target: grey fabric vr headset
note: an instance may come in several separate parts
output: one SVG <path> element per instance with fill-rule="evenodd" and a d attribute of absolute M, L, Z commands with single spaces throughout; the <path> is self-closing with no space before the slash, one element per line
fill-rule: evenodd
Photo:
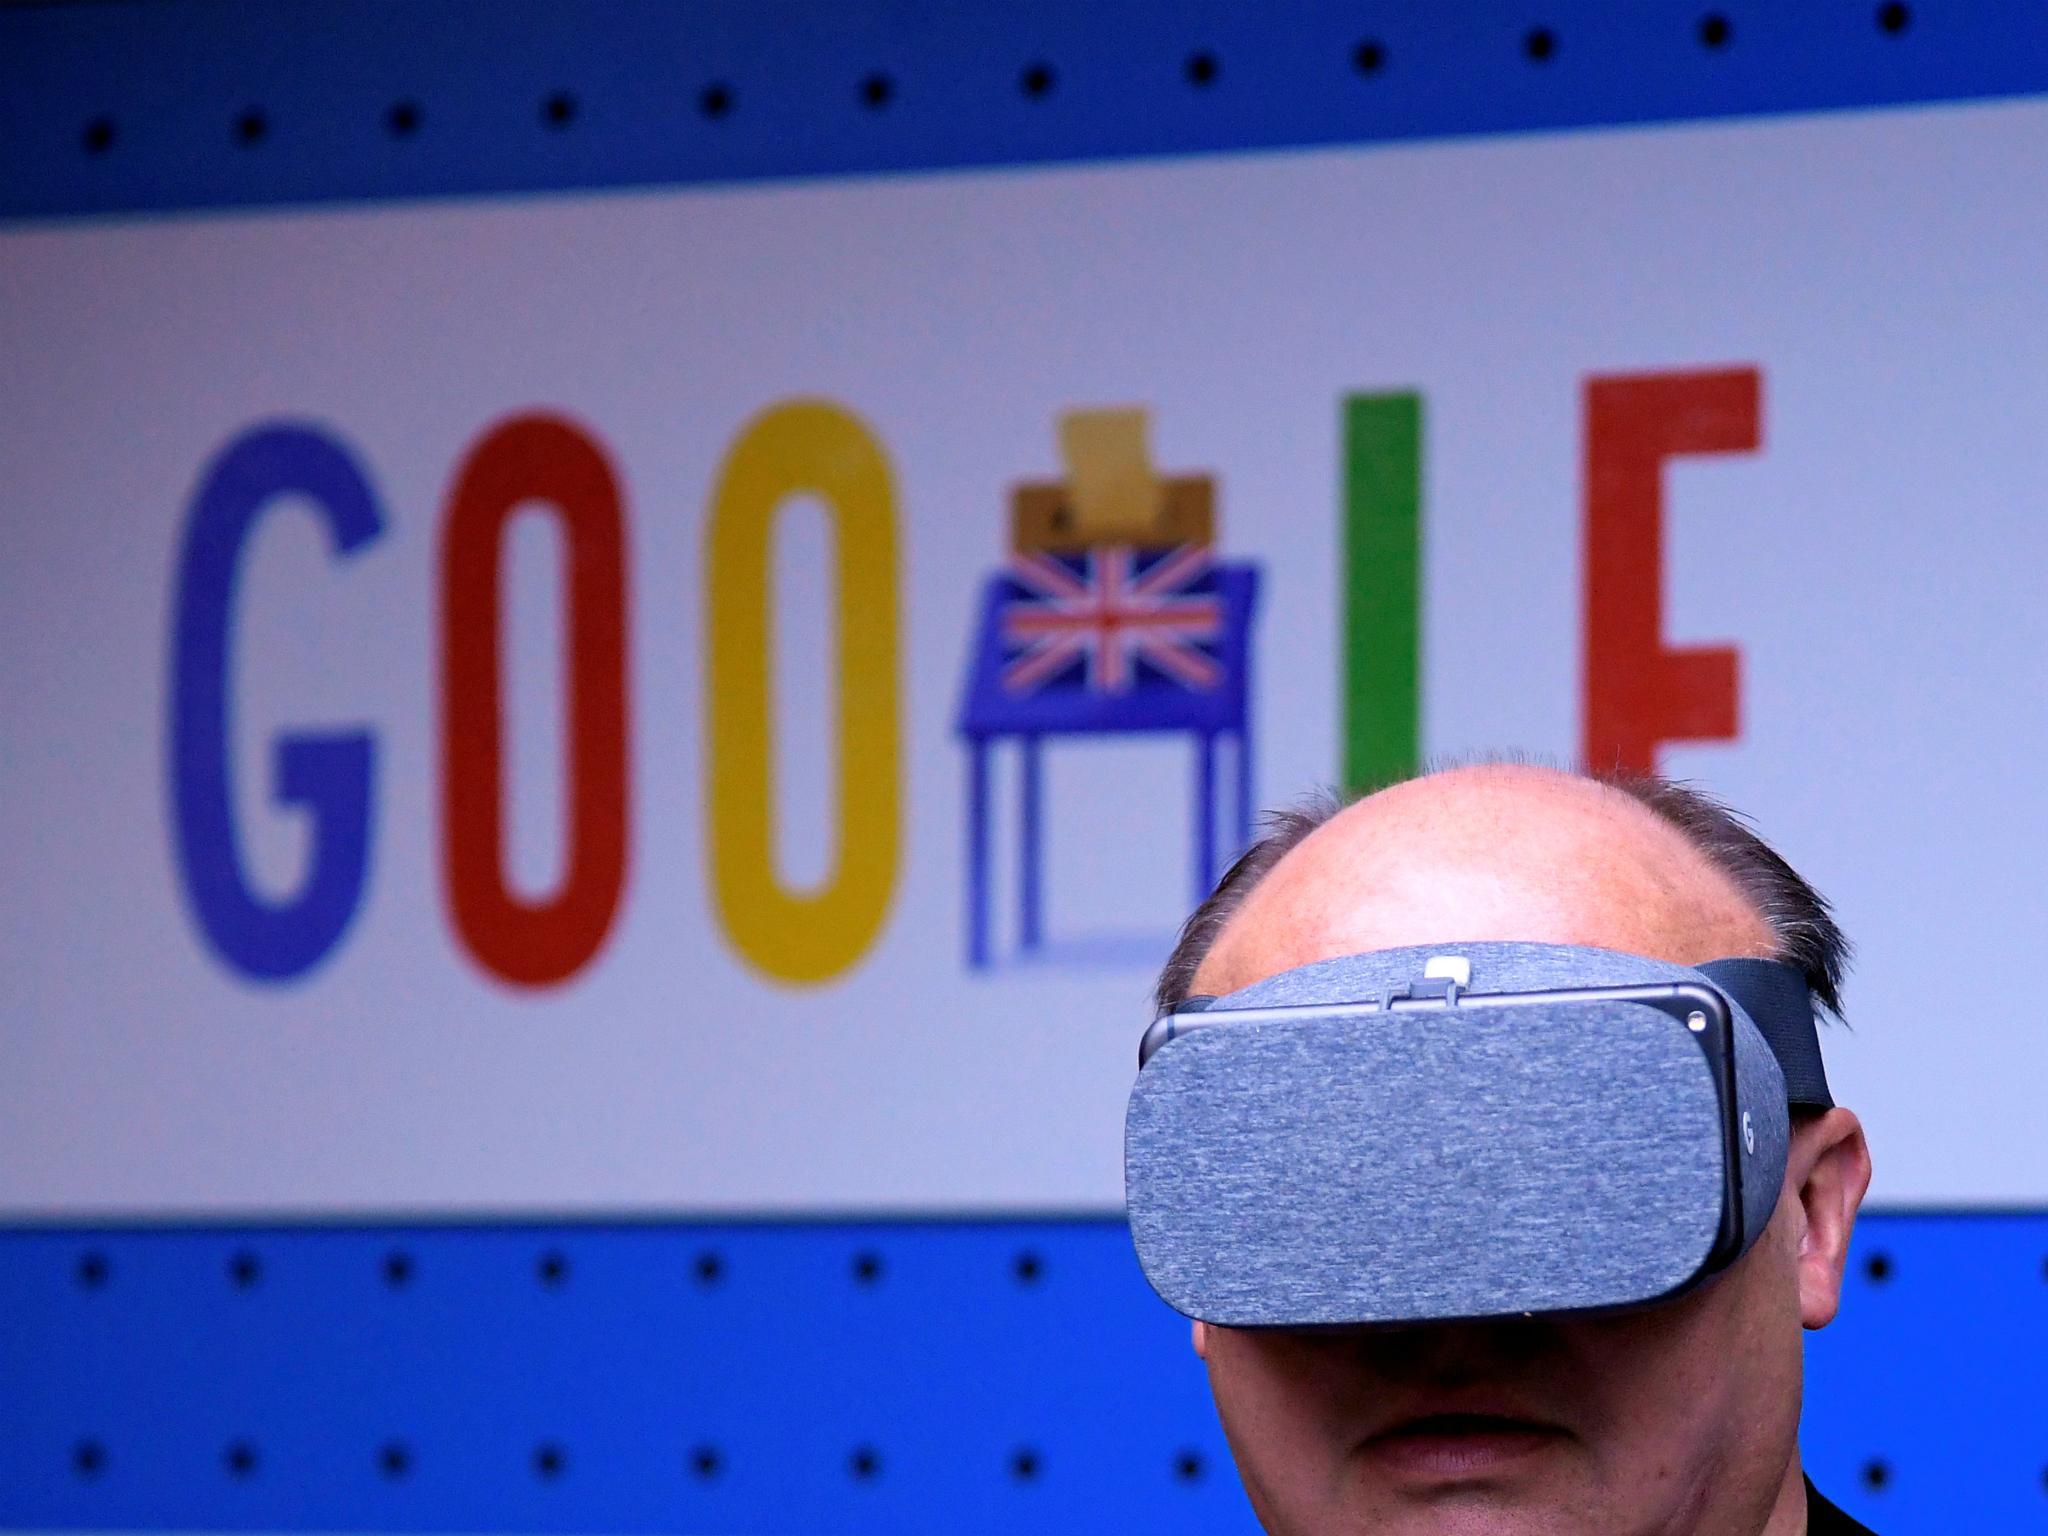
<path fill-rule="evenodd" d="M 1182 1314 L 1230 1327 L 1301 1327 L 1437 1321 L 1626 1308 L 1674 1297 L 1726 1268 L 1759 1237 L 1777 1203 L 1787 1155 L 1791 1107 L 1831 1108 L 1809 990 L 1797 969 L 1772 960 L 1737 959 L 1687 967 L 1608 950 L 1489 941 L 1379 951 L 1301 966 L 1219 999 L 1193 998 L 1146 1031 L 1125 1124 L 1127 1210 L 1140 1265 L 1157 1294 Z"/>

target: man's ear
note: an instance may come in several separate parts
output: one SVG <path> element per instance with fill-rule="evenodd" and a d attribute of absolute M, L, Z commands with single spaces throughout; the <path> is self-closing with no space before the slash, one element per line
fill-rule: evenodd
<path fill-rule="evenodd" d="M 1193 1348 L 1198 1357 L 1206 1362 L 1208 1349 L 1208 1340 L 1207 1325 L 1198 1319 L 1192 1322 L 1191 1332 Z"/>
<path fill-rule="evenodd" d="M 1794 1128 L 1788 1163 L 1788 1193 L 1796 1198 L 1798 1219 L 1796 1261 L 1802 1326 L 1810 1330 L 1826 1326 L 1836 1314 L 1854 1220 L 1871 1179 L 1871 1160 L 1861 1123 L 1852 1111 L 1837 1107 Z"/>

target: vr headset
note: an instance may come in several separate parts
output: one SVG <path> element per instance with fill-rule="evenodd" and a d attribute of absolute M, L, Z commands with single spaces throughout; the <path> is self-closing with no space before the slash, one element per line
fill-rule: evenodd
<path fill-rule="evenodd" d="M 1831 1108 L 1810 995 L 1800 972 L 1776 961 L 1735 958 L 1692 968 L 1590 947 L 1488 942 L 1384 950 L 1301 966 L 1219 999 L 1193 998 L 1145 1032 L 1125 1126 L 1126 1199 L 1137 1255 L 1150 1285 L 1176 1311 L 1222 1326 L 1287 1328 L 1457 1320 L 1626 1308 L 1674 1297 L 1729 1266 L 1760 1236 L 1780 1197 L 1792 1107 Z"/>

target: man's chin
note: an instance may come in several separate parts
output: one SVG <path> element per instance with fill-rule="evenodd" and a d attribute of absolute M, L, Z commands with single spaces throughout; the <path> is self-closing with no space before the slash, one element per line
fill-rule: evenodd
<path fill-rule="evenodd" d="M 1334 1530 L 1391 1536 L 1585 1536 L 1592 1491 L 1585 1483 L 1581 1443 L 1566 1430 L 1533 1425 L 1450 1430 L 1423 1425 L 1401 1433 L 1378 1435 L 1356 1447 L 1349 1458 L 1349 1519 L 1334 1526 Z"/>

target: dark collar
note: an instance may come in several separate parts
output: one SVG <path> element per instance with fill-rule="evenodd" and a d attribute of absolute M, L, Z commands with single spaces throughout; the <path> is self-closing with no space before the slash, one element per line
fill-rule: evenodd
<path fill-rule="evenodd" d="M 1805 1482 L 1807 1500 L 1807 1536 L 1875 1536 L 1869 1529 L 1844 1513 L 1819 1493 L 1809 1477 Z"/>

